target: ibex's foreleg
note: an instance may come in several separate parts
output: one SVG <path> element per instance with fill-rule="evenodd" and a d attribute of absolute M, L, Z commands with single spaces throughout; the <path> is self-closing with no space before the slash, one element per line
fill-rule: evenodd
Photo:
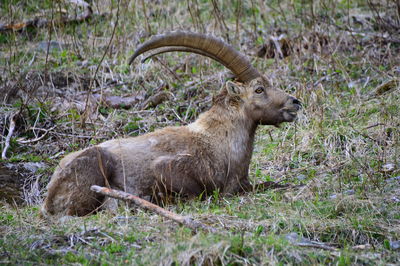
<path fill-rule="evenodd" d="M 193 162 L 191 156 L 177 155 L 165 156 L 161 156 L 155 160 L 153 167 L 156 178 L 157 190 L 160 198 L 166 197 L 165 198 L 175 194 L 178 194 L 183 197 L 190 198 L 198 197 L 209 190 L 210 185 L 202 182 L 201 177 L 204 176 L 201 169 L 198 168 L 198 162 Z"/>
<path fill-rule="evenodd" d="M 102 204 L 104 197 L 90 190 L 91 185 L 108 186 L 108 179 L 112 173 L 113 160 L 112 156 L 107 152 L 101 148 L 96 147 L 92 147 L 79 152 L 73 153 L 64 158 L 60 163 L 53 175 L 48 187 L 48 194 L 42 206 L 42 213 L 46 216 L 49 214 L 72 215 L 82 216 L 93 212 Z"/>

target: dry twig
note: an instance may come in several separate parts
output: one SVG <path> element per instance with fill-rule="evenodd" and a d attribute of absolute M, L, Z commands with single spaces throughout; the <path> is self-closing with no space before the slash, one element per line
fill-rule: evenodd
<path fill-rule="evenodd" d="M 14 117 L 15 119 L 16 114 L 12 114 L 9 118 L 10 122 L 10 124 L 7 136 L 5 141 L 5 145 L 3 150 L 2 153 L 2 159 L 5 160 L 7 159 L 6 152 L 7 154 L 7 149 L 9 148 L 10 144 L 11 137 L 15 129 L 15 122 Z"/>
<path fill-rule="evenodd" d="M 103 195 L 114 198 L 126 201 L 132 202 L 139 207 L 156 213 L 166 218 L 170 219 L 195 231 L 201 229 L 212 233 L 216 233 L 216 229 L 206 225 L 198 221 L 196 221 L 189 217 L 182 216 L 178 214 L 169 211 L 141 198 L 125 192 L 104 187 L 94 185 L 91 186 L 91 190 Z"/>
<path fill-rule="evenodd" d="M 323 243 L 319 243 L 314 241 L 310 241 L 310 243 L 300 243 L 294 244 L 300 247 L 304 247 L 317 248 L 325 250 L 333 251 L 337 250 L 336 248 L 326 245 Z"/>
<path fill-rule="evenodd" d="M 17 142 L 20 144 L 26 144 L 33 143 L 39 141 L 45 137 L 48 133 L 57 127 L 58 126 L 54 126 L 49 129 L 39 129 L 45 132 L 41 136 L 34 139 L 26 140 L 22 139 L 18 139 Z"/>

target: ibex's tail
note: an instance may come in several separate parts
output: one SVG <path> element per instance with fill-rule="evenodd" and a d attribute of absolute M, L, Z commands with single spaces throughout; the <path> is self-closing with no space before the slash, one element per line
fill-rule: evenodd
<path fill-rule="evenodd" d="M 41 209 L 43 216 L 56 215 L 58 216 L 71 215 L 83 216 L 94 212 L 100 207 L 104 200 L 104 197 L 90 190 L 91 185 L 108 186 L 108 180 L 112 172 L 113 160 L 112 156 L 106 151 L 98 147 L 93 147 L 77 152 L 68 155 L 62 160 L 53 175 L 48 187 L 48 193 Z"/>

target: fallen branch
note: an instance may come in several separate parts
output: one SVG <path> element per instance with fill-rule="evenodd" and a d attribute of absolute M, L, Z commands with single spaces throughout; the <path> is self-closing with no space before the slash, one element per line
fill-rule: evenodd
<path fill-rule="evenodd" d="M 321 242 L 313 241 L 303 237 L 294 232 L 292 233 L 287 234 L 285 238 L 292 244 L 300 247 L 304 247 L 317 248 L 331 251 L 335 251 L 337 249 L 334 247 L 330 246 L 325 243 Z"/>
<path fill-rule="evenodd" d="M 178 214 L 169 211 L 141 198 L 125 192 L 104 187 L 94 185 L 91 186 L 91 190 L 103 195 L 121 200 L 126 201 L 132 202 L 139 207 L 156 213 L 166 218 L 170 219 L 195 231 L 199 229 L 212 233 L 216 233 L 216 229 L 206 225 L 198 221 L 196 221 L 189 217 L 182 216 Z"/>
<path fill-rule="evenodd" d="M 93 12 L 91 6 L 85 2 L 81 0 L 69 0 L 70 3 L 83 7 L 85 10 L 81 14 L 69 16 L 62 16 L 59 20 L 55 20 L 44 18 L 40 18 L 38 17 L 21 22 L 8 24 L 0 24 L 0 32 L 16 31 L 20 31 L 24 29 L 29 27 L 40 28 L 48 27 L 50 25 L 64 25 L 70 23 L 78 23 L 86 21 L 92 17 Z"/>
<path fill-rule="evenodd" d="M 336 248 L 326 245 L 322 243 L 318 243 L 318 242 L 313 243 L 309 242 L 311 243 L 300 243 L 294 244 L 300 247 L 304 247 L 317 248 L 325 250 L 333 251 L 337 250 Z"/>
<path fill-rule="evenodd" d="M 7 159 L 6 152 L 7 154 L 7 149 L 9 148 L 10 144 L 11 137 L 14 131 L 15 127 L 15 122 L 14 117 L 15 119 L 16 114 L 12 114 L 9 119 L 10 119 L 10 124 L 7 136 L 5 141 L 5 145 L 3 150 L 2 153 L 2 159 L 5 160 Z"/>
<path fill-rule="evenodd" d="M 27 140 L 21 139 L 17 139 L 17 142 L 20 144 L 26 144 L 33 143 L 39 141 L 45 137 L 50 131 L 56 128 L 56 126 L 54 126 L 49 129 L 39 129 L 46 132 L 45 133 L 41 135 L 41 136 L 34 139 Z"/>

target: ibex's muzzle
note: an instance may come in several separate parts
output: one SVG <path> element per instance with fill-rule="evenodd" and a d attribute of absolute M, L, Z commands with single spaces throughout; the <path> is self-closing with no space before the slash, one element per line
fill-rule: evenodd
<path fill-rule="evenodd" d="M 300 110 L 301 106 L 301 102 L 296 98 L 292 96 L 288 96 L 288 99 L 286 103 L 282 109 L 281 109 L 283 117 L 284 122 L 291 122 L 295 120 L 297 116 L 297 112 Z"/>

